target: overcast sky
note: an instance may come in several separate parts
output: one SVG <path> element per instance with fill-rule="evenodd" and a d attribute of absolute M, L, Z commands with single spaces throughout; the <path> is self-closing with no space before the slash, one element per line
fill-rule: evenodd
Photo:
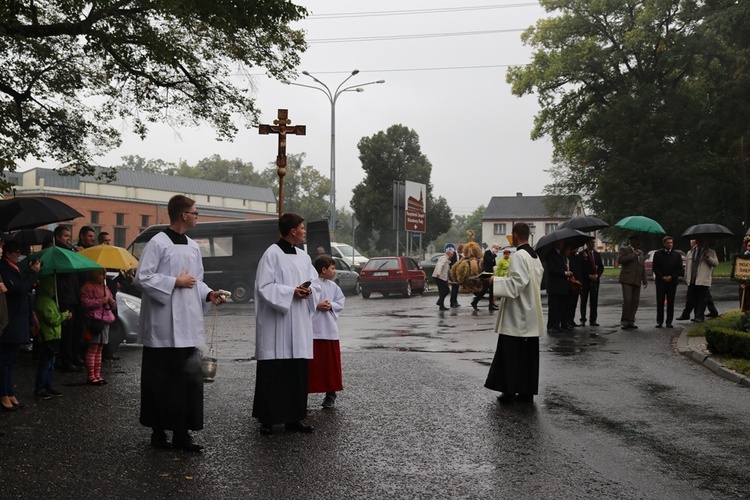
<path fill-rule="evenodd" d="M 529 63 L 531 51 L 520 42 L 521 31 L 545 14 L 536 2 L 441 0 L 419 1 L 410 0 L 369 2 L 355 1 L 312 0 L 296 2 L 306 6 L 312 15 L 299 25 L 306 30 L 310 49 L 303 55 L 298 83 L 316 84 L 300 72 L 306 70 L 334 89 L 356 68 L 361 72 L 349 80 L 346 86 L 384 79 L 385 84 L 365 86 L 365 92 L 341 94 L 336 106 L 336 164 L 337 206 L 348 206 L 353 187 L 361 181 L 363 173 L 358 158 L 357 141 L 399 123 L 418 132 L 422 151 L 432 163 L 432 181 L 435 195 L 445 197 L 455 214 L 466 215 L 495 196 L 540 194 L 550 179 L 546 172 L 551 162 L 551 145 L 547 140 L 531 141 L 530 132 L 538 107 L 535 96 L 520 99 L 512 95 L 505 79 L 508 66 Z M 257 171 L 265 168 L 276 159 L 277 136 L 259 136 L 257 129 L 242 130 L 233 143 L 217 142 L 211 128 L 176 130 L 154 127 L 145 142 L 128 133 L 122 147 L 99 160 L 103 165 L 118 164 L 122 155 L 136 155 L 173 162 L 185 160 L 191 164 L 214 154 L 252 162 Z M 266 77 L 259 70 L 254 83 L 263 123 L 272 123 L 278 108 L 287 108 L 293 124 L 306 124 L 307 136 L 288 138 L 287 153 L 306 153 L 306 165 L 312 165 L 328 176 L 330 172 L 330 103 L 321 91 L 285 85 Z"/>

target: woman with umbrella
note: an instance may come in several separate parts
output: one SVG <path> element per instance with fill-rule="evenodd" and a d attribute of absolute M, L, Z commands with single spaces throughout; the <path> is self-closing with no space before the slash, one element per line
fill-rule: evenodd
<path fill-rule="evenodd" d="M 4 246 L 4 250 L 0 264 L 0 274 L 7 289 L 6 298 L 8 306 L 8 325 L 4 328 L 0 337 L 0 401 L 2 411 L 16 411 L 22 407 L 14 393 L 14 369 L 19 356 L 21 344 L 27 344 L 30 340 L 30 333 L 32 321 L 30 294 L 36 282 L 40 266 L 39 261 L 30 262 L 28 272 L 22 274 L 18 266 L 20 254 L 20 245 L 14 241 L 8 241 Z"/>

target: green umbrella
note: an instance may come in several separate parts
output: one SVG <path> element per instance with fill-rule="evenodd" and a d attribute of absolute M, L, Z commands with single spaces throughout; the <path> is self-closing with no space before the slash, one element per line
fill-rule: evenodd
<path fill-rule="evenodd" d="M 615 223 L 614 226 L 632 231 L 659 234 L 666 234 L 666 232 L 660 224 L 654 220 L 644 216 L 628 216 Z"/>
<path fill-rule="evenodd" d="M 38 275 L 43 276 L 65 273 L 77 272 L 100 269 L 104 268 L 92 260 L 73 251 L 53 246 L 32 254 L 23 262 L 25 269 L 28 269 L 28 263 L 34 260 L 41 260 L 42 266 Z"/>

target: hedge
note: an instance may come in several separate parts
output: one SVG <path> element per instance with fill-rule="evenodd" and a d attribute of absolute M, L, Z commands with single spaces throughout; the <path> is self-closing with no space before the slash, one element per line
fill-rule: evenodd
<path fill-rule="evenodd" d="M 750 333 L 722 327 L 717 327 L 706 326 L 705 333 L 708 348 L 713 354 L 720 355 L 727 355 L 740 358 L 750 359 Z"/>

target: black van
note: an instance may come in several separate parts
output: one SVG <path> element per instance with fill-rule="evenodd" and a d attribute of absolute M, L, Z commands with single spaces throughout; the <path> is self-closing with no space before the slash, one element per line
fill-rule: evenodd
<path fill-rule="evenodd" d="M 188 230 L 186 234 L 196 242 L 200 248 L 203 259 L 204 273 L 204 282 L 214 290 L 222 289 L 230 291 L 234 302 L 244 303 L 253 298 L 256 272 L 259 261 L 266 249 L 279 239 L 278 218 L 198 223 L 195 228 Z M 139 258 L 146 244 L 155 235 L 165 229 L 168 225 L 155 225 L 148 228 L 139 234 L 127 248 L 135 257 Z M 325 221 L 307 223 L 308 238 L 328 238 L 328 229 Z"/>

